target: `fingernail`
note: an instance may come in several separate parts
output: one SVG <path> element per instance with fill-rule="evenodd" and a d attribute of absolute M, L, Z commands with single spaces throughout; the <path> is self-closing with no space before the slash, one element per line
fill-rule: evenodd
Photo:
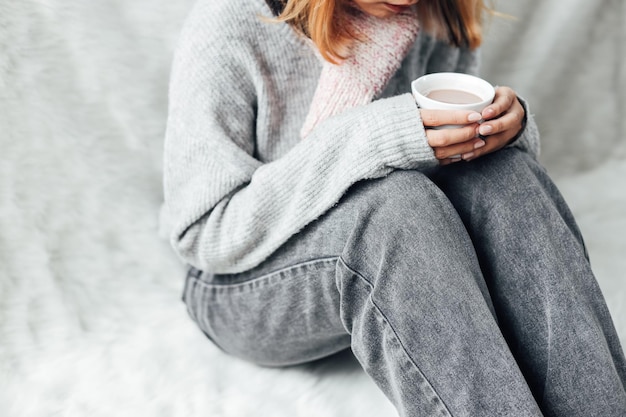
<path fill-rule="evenodd" d="M 488 109 L 485 109 L 483 113 L 484 113 L 485 117 L 489 117 L 495 114 L 495 113 L 494 109 L 490 108 L 486 108 Z"/>
<path fill-rule="evenodd" d="M 458 158 L 451 158 L 450 161 L 453 162 L 458 162 L 462 160 L 462 158 L 460 157 Z"/>
<path fill-rule="evenodd" d="M 475 113 L 471 113 L 468 117 L 468 121 L 471 122 L 476 122 L 482 119 L 482 115 L 480 113 L 474 112 Z"/>
<path fill-rule="evenodd" d="M 466 153 L 462 155 L 462 159 L 467 160 L 473 157 L 474 156 L 474 152 L 468 152 L 470 153 Z"/>
<path fill-rule="evenodd" d="M 482 147 L 486 145 L 485 141 L 481 140 L 479 141 L 477 141 L 474 145 L 474 149 L 477 149 Z"/>
<path fill-rule="evenodd" d="M 452 159 L 459 159 L 461 158 L 461 154 L 455 154 L 457 155 L 453 155 L 448 158 Z"/>
<path fill-rule="evenodd" d="M 479 133 L 483 135 L 487 135 L 493 131 L 493 127 L 489 125 L 481 125 L 479 129 Z"/>

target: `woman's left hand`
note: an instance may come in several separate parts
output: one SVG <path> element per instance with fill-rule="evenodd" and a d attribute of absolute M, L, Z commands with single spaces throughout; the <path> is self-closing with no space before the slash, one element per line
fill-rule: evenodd
<path fill-rule="evenodd" d="M 478 131 L 479 135 L 485 140 L 486 144 L 481 148 L 475 150 L 472 155 L 463 159 L 470 160 L 495 151 L 502 148 L 510 143 L 522 130 L 525 117 L 525 110 L 518 99 L 515 91 L 508 87 L 498 87 L 492 104 L 485 108 L 482 112 L 484 122 L 479 126 Z"/>

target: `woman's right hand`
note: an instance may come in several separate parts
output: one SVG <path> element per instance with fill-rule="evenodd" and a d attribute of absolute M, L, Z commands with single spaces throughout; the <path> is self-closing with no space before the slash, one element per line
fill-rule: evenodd
<path fill-rule="evenodd" d="M 428 141 L 441 165 L 445 165 L 465 159 L 472 159 L 475 150 L 485 146 L 485 141 L 479 137 L 478 128 L 482 117 L 480 113 L 470 111 L 456 110 L 438 110 L 420 109 L 421 118 L 425 128 Z M 436 129 L 434 129 L 446 125 L 456 125 L 460 127 Z"/>

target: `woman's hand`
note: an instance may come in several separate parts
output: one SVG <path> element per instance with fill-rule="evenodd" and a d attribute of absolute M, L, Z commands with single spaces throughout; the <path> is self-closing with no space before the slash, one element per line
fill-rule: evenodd
<path fill-rule="evenodd" d="M 514 91 L 508 87 L 497 87 L 494 102 L 483 110 L 482 114 L 476 112 L 452 110 L 437 110 L 419 109 L 425 127 L 429 145 L 433 148 L 436 158 L 444 165 L 462 160 L 468 161 L 500 149 L 508 144 L 516 137 L 523 127 L 525 112 Z M 457 128 L 432 129 L 444 125 L 461 125 Z"/>

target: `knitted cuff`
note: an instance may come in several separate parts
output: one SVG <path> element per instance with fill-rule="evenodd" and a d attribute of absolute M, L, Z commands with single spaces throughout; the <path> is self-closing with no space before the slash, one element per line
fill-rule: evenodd
<path fill-rule="evenodd" d="M 529 153 L 536 158 L 538 158 L 540 154 L 540 135 L 529 106 L 524 98 L 517 96 L 518 100 L 524 108 L 525 114 L 521 129 L 515 137 L 510 140 L 507 146 L 517 147 Z"/>

